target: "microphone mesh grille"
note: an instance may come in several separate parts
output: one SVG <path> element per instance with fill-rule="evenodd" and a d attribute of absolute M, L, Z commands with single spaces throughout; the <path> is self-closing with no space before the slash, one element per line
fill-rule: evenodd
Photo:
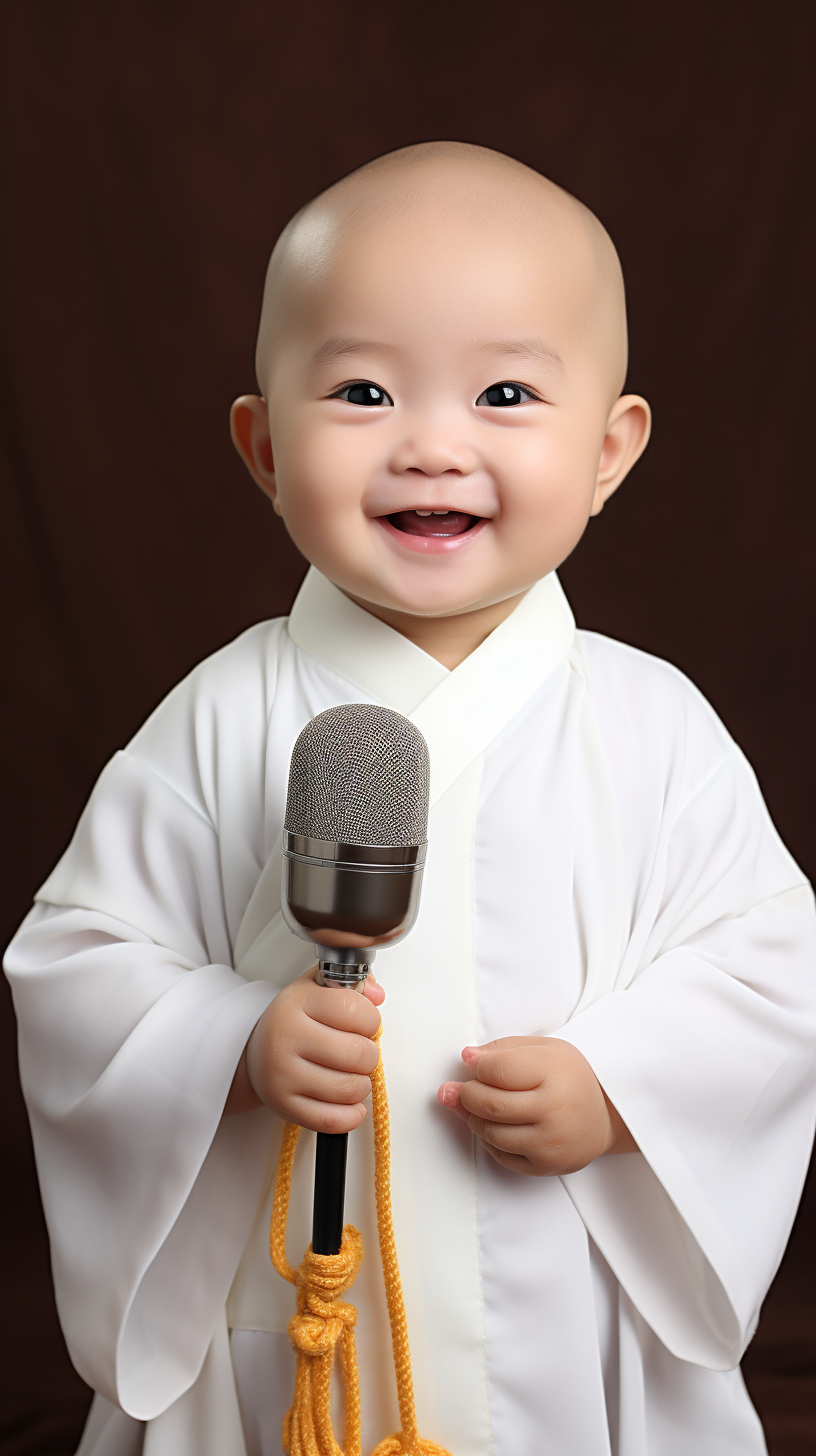
<path fill-rule="evenodd" d="M 349 703 L 323 711 L 309 722 L 295 742 L 290 767 L 285 827 L 291 833 L 342 843 L 377 846 L 419 845 L 427 839 L 429 756 L 424 736 L 406 717 L 390 709 L 369 703 Z"/>

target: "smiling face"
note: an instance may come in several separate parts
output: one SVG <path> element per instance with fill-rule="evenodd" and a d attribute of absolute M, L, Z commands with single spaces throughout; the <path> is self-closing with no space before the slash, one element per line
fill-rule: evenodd
<path fill-rule="evenodd" d="M 624 369 L 625 334 L 619 278 L 578 205 L 540 178 L 479 173 L 463 197 L 460 165 L 454 190 L 446 168 L 433 167 L 390 206 L 317 206 L 294 228 L 267 313 L 268 342 L 259 350 L 272 450 L 261 479 L 303 555 L 350 596 L 377 607 L 429 618 L 465 613 L 513 598 L 558 565 L 576 545 L 590 516 L 613 487 L 621 450 L 607 428 Z"/>

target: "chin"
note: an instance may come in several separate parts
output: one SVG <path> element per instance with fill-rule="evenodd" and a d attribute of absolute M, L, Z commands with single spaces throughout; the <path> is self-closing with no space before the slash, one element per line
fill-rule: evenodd
<path fill-rule="evenodd" d="M 432 589 L 413 583 L 391 583 L 387 586 L 371 582 L 350 591 L 362 601 L 413 616 L 431 618 L 459 615 L 482 608 L 513 595 L 524 587 L 516 588 L 484 590 L 475 584 L 442 587 L 441 583 L 435 583 Z"/>

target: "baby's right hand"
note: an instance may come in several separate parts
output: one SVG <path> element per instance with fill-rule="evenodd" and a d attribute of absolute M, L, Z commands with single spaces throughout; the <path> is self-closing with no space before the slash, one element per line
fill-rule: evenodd
<path fill-rule="evenodd" d="M 385 998 L 382 989 L 369 979 L 363 993 L 316 985 L 314 969 L 279 992 L 255 1027 L 246 1046 L 246 1070 L 257 1097 L 285 1120 L 319 1132 L 342 1133 L 358 1128 L 365 1115 L 364 1099 L 371 1093 L 370 1074 L 378 1064 L 379 1050 L 372 1040 L 381 1020 L 375 1007 Z"/>

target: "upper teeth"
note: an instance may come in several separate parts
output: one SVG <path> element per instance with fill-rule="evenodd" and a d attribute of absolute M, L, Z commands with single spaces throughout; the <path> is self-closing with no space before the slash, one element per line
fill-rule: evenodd
<path fill-rule="evenodd" d="M 443 510 L 424 510 L 416 508 L 415 512 L 418 516 L 427 517 L 431 515 L 444 515 L 449 513 L 447 509 Z"/>

